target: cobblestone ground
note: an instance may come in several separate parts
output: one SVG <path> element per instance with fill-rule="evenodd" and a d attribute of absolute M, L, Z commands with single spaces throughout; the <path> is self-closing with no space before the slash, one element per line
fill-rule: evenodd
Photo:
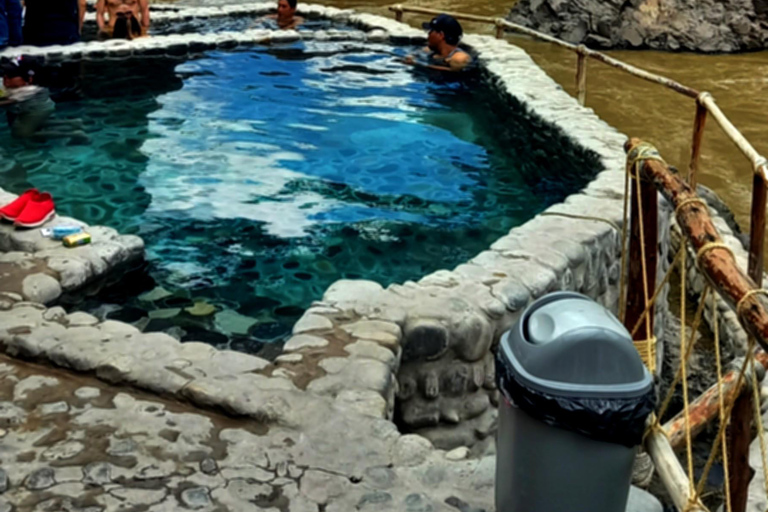
<path fill-rule="evenodd" d="M 466 503 L 467 494 L 487 504 L 492 500 L 493 460 L 460 460 L 464 454 L 433 451 L 428 442 L 414 436 L 399 436 L 389 422 L 355 422 L 355 432 L 347 431 L 337 414 L 318 424 L 318 432 L 301 433 L 278 427 L 262 428 L 253 420 L 235 419 L 84 377 L 0 356 L 0 511 L 169 511 L 174 510 L 304 512 L 366 510 L 400 510 L 410 512 L 445 510 L 479 512 L 487 508 Z M 475 490 L 459 490 L 459 480 Z"/>

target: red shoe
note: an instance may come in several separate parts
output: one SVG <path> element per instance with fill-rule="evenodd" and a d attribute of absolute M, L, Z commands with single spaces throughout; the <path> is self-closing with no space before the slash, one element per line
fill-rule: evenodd
<path fill-rule="evenodd" d="M 37 196 L 39 193 L 37 189 L 29 189 L 12 202 L 0 208 L 0 217 L 7 220 L 14 221 L 22 212 L 31 198 Z"/>
<path fill-rule="evenodd" d="M 16 219 L 14 224 L 18 227 L 33 228 L 43 224 L 52 218 L 55 214 L 54 203 L 51 194 L 47 193 L 38 193 L 29 200 L 21 213 Z"/>

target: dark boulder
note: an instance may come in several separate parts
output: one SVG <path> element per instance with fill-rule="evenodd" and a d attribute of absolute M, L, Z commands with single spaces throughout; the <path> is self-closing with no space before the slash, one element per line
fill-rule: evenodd
<path fill-rule="evenodd" d="M 604 49 L 608 48 L 647 49 L 712 53 L 727 53 L 765 49 L 768 44 L 768 0 L 521 0 L 512 10 L 509 16 L 511 21 L 539 30 L 573 43 L 583 43 L 594 48 Z"/>

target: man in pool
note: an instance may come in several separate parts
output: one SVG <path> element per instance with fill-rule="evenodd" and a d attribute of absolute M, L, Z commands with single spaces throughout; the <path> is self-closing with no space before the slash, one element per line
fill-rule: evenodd
<path fill-rule="evenodd" d="M 97 22 L 101 36 L 109 38 L 114 37 L 115 25 L 119 22 L 124 23 L 129 27 L 138 25 L 141 30 L 141 35 L 146 35 L 150 24 L 149 4 L 148 0 L 98 0 L 96 5 L 97 13 Z"/>
<path fill-rule="evenodd" d="M 289 30 L 295 29 L 304 22 L 304 17 L 296 16 L 297 4 L 297 0 L 278 0 L 277 9 L 277 14 L 267 16 L 268 19 L 276 20 L 277 24 L 280 29 Z"/>
<path fill-rule="evenodd" d="M 441 14 L 422 26 L 428 30 L 428 47 L 424 50 L 425 55 L 420 57 L 410 56 L 406 57 L 405 62 L 412 65 L 421 65 L 434 70 L 454 72 L 465 70 L 472 64 L 472 57 L 466 52 L 458 47 L 460 41 L 463 34 L 463 30 L 459 22 L 454 18 L 446 14 Z"/>

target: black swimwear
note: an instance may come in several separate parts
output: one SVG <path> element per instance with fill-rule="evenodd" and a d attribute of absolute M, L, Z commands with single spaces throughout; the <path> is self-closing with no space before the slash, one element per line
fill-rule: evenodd
<path fill-rule="evenodd" d="M 448 62 L 455 54 L 460 53 L 467 53 L 459 48 L 455 48 L 450 54 L 445 57 L 441 56 L 435 52 L 431 53 L 429 57 L 430 64 L 438 66 L 450 67 L 450 63 Z"/>
<path fill-rule="evenodd" d="M 26 0 L 26 13 L 24 27 L 24 44 L 43 46 L 58 44 L 64 45 L 80 41 L 79 26 L 79 17 L 78 0 Z"/>

